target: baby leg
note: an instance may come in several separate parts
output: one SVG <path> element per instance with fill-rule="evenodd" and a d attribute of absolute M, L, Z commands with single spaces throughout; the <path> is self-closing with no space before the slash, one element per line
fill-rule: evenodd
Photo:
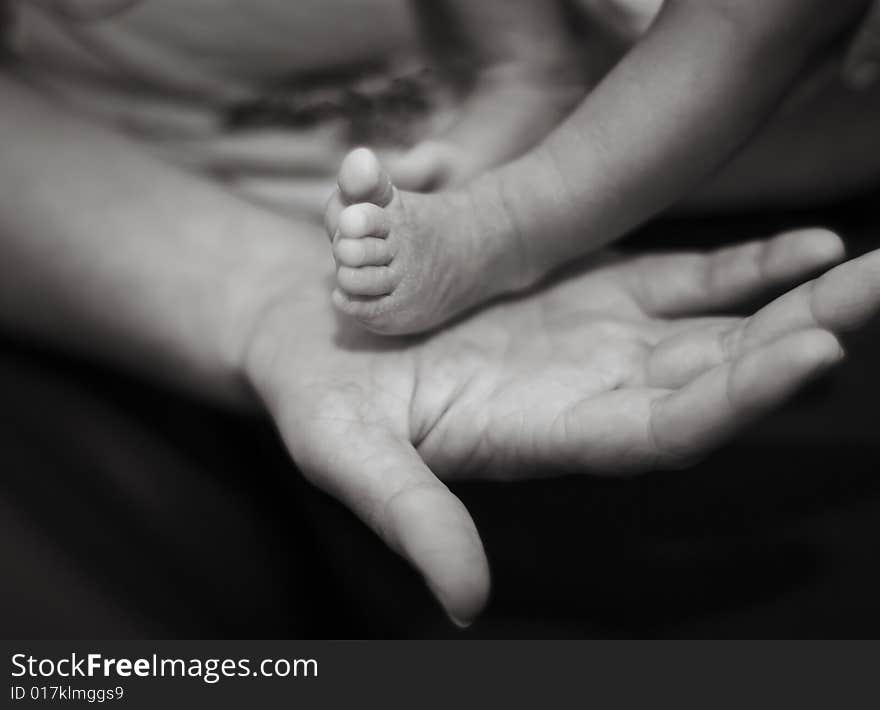
<path fill-rule="evenodd" d="M 561 4 L 552 0 L 446 0 L 442 5 L 446 22 L 454 26 L 471 71 L 475 77 L 457 119 L 446 130 L 414 147 L 395 164 L 392 171 L 395 182 L 405 189 L 426 191 L 451 183 L 459 183 L 525 152 L 546 134 L 582 97 L 586 89 L 584 63 L 575 38 L 566 24 Z"/>

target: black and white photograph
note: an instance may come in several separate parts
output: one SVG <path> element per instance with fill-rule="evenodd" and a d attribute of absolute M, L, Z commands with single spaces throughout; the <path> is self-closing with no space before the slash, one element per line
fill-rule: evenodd
<path fill-rule="evenodd" d="M 880 631 L 880 0 L 0 0 L 0 634 L 5 640 L 453 640 L 462 650 L 475 641 L 875 639 Z M 10 661 L 13 706 L 44 701 L 47 671 L 24 650 Z M 108 702 L 122 698 L 124 668 L 85 660 L 104 675 Z M 284 663 L 309 675 L 307 660 Z"/>

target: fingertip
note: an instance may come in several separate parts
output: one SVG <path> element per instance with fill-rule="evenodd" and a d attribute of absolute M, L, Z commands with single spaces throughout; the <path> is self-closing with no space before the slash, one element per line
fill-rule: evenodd
<path fill-rule="evenodd" d="M 430 490 L 423 488 L 418 495 L 401 496 L 391 510 L 394 529 L 405 533 L 397 537 L 400 550 L 421 573 L 427 585 L 454 624 L 462 628 L 471 624 L 488 604 L 491 583 L 488 562 L 480 537 L 470 515 L 460 500 L 444 487 Z"/>
<path fill-rule="evenodd" d="M 478 573 L 473 569 L 467 578 L 461 578 L 443 586 L 438 586 L 437 582 L 426 579 L 426 583 L 444 610 L 447 616 L 456 627 L 463 630 L 469 628 L 479 616 L 487 605 L 490 592 L 490 580 L 488 570 L 488 564 L 481 565 L 485 571 Z"/>
<path fill-rule="evenodd" d="M 788 333 L 746 354 L 734 363 L 730 372 L 730 381 L 726 394 L 734 403 L 739 416 L 751 417 L 781 404 L 801 388 L 826 372 L 839 362 L 843 356 L 843 350 L 835 335 L 817 327 Z"/>
<path fill-rule="evenodd" d="M 838 264 L 846 258 L 846 247 L 838 234 L 825 228 L 817 227 L 798 230 L 782 235 L 777 243 L 777 248 L 772 249 L 768 257 L 768 272 L 788 276 L 799 276 Z"/>
<path fill-rule="evenodd" d="M 472 625 L 473 621 L 463 621 L 455 617 L 456 616 L 448 615 L 453 624 L 459 628 L 459 629 L 464 630 L 468 628 Z"/>
<path fill-rule="evenodd" d="M 776 381 L 780 389 L 779 395 L 784 396 L 789 391 L 796 389 L 830 369 L 841 361 L 844 356 L 844 350 L 837 337 L 830 331 L 818 328 L 812 328 L 790 333 L 765 346 L 764 353 L 777 363 L 776 368 L 780 373 L 780 379 Z M 761 393 L 754 393 L 756 400 L 761 398 Z M 757 377 L 754 382 L 760 383 L 763 378 Z"/>
<path fill-rule="evenodd" d="M 876 316 L 880 310 L 880 250 L 876 250 L 835 267 L 816 280 L 810 304 L 815 320 L 827 329 L 840 333 L 857 329 Z"/>
<path fill-rule="evenodd" d="M 845 351 L 837 336 L 828 330 L 812 329 L 794 335 L 795 341 L 791 348 L 803 358 L 807 367 L 811 366 L 818 370 L 822 370 L 832 367 L 840 362 L 845 356 Z"/>
<path fill-rule="evenodd" d="M 843 261 L 846 257 L 846 247 L 840 236 L 835 231 L 820 227 L 815 227 L 800 231 L 800 235 L 807 243 L 809 251 L 816 261 L 820 261 L 828 263 L 837 263 Z"/>

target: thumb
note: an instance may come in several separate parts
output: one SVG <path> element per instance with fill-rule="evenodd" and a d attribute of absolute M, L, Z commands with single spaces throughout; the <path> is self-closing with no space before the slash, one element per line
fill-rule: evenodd
<path fill-rule="evenodd" d="M 308 479 L 346 504 L 394 550 L 410 562 L 420 573 L 451 619 L 459 626 L 469 625 L 486 605 L 490 584 L 488 564 L 480 538 L 470 514 L 462 503 L 428 468 L 410 443 L 381 428 L 354 423 L 325 422 L 321 428 L 290 449 Z"/>

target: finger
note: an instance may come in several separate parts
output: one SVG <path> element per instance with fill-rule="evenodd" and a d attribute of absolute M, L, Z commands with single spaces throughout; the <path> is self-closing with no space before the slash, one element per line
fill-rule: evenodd
<path fill-rule="evenodd" d="M 874 1 L 871 6 L 857 33 L 856 38 L 849 47 L 843 66 L 843 77 L 847 84 L 857 90 L 864 90 L 874 84 L 880 75 L 880 2 Z"/>
<path fill-rule="evenodd" d="M 314 483 L 340 499 L 366 523 L 393 549 L 413 564 L 454 622 L 461 626 L 469 624 L 485 606 L 489 591 L 488 565 L 479 535 L 469 513 L 459 499 L 430 471 L 410 444 L 388 433 L 357 425 L 345 426 L 337 423 L 322 428 L 290 448 L 306 475 Z"/>
<path fill-rule="evenodd" d="M 791 333 L 711 370 L 684 387 L 654 400 L 650 413 L 649 436 L 659 464 L 673 466 L 686 464 L 715 448 L 735 432 L 784 402 L 806 384 L 838 363 L 843 356 L 843 350 L 833 334 L 819 329 L 811 329 Z"/>
<path fill-rule="evenodd" d="M 763 308 L 745 321 L 738 336 L 741 340 L 740 348 L 747 349 L 757 343 L 766 342 L 788 332 L 801 329 L 820 328 L 841 334 L 859 327 L 876 314 L 880 306 L 880 249 L 840 265 L 818 278 L 788 292 Z"/>
<path fill-rule="evenodd" d="M 796 330 L 819 328 L 840 334 L 860 326 L 880 309 L 880 253 L 864 256 L 841 265 L 817 279 L 802 285 L 777 299 L 747 319 L 733 318 L 706 319 L 705 323 L 681 329 L 657 343 L 649 355 L 646 367 L 646 382 L 649 386 L 672 388 L 681 387 L 709 369 Z"/>
<path fill-rule="evenodd" d="M 623 387 L 599 396 L 590 396 L 551 417 L 553 426 L 537 452 L 532 442 L 522 456 L 532 456 L 537 464 L 546 465 L 556 472 L 561 470 L 602 475 L 629 475 L 660 467 L 679 467 L 691 463 L 761 415 L 778 406 L 801 387 L 839 361 L 843 350 L 829 332 L 814 329 L 791 334 L 714 368 L 681 388 L 673 390 L 655 387 Z"/>
<path fill-rule="evenodd" d="M 844 258 L 844 247 L 838 236 L 824 229 L 805 229 L 779 235 L 771 239 L 755 241 L 702 254 L 675 254 L 647 256 L 625 265 L 630 291 L 644 312 L 653 315 L 683 315 L 708 312 L 734 306 L 771 288 L 778 288 L 815 274 Z"/>
<path fill-rule="evenodd" d="M 685 385 L 703 373 L 739 355 L 737 333 L 742 323 L 740 318 L 709 319 L 705 324 L 696 325 L 682 329 L 656 343 L 647 357 L 645 383 L 651 387 L 676 389 Z"/>

